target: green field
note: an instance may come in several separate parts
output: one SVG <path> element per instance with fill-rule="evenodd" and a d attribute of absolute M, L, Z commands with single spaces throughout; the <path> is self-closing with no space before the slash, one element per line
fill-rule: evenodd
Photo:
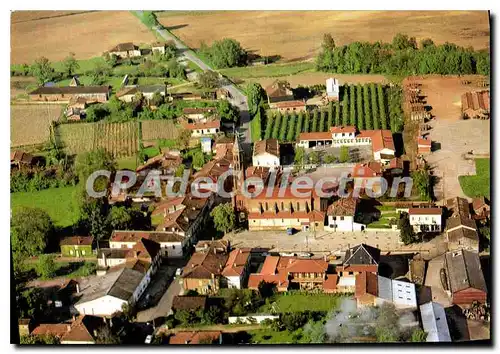
<path fill-rule="evenodd" d="M 300 312 L 305 310 L 312 311 L 324 311 L 328 312 L 337 308 L 342 298 L 338 295 L 322 294 L 291 292 L 291 293 L 275 295 L 272 301 L 277 304 L 276 310 L 283 313 L 288 312 Z M 266 304 L 259 309 L 259 312 L 269 312 Z"/>
<path fill-rule="evenodd" d="M 63 277 L 71 279 L 81 277 L 85 277 L 95 273 L 96 263 L 91 261 L 84 261 L 82 262 L 55 262 L 56 269 L 55 272 L 54 277 L 47 279 L 51 279 L 57 277 Z M 36 270 L 37 262 L 25 264 L 24 269 L 25 271 Z M 43 279 L 46 280 L 47 278 Z"/>
<path fill-rule="evenodd" d="M 458 178 L 462 189 L 465 195 L 469 197 L 490 197 L 490 159 L 475 159 L 476 171 L 476 175 L 466 176 L 459 176 Z"/>
<path fill-rule="evenodd" d="M 246 332 L 251 335 L 251 344 L 274 344 L 309 343 L 308 337 L 302 335 L 303 332 L 302 329 L 298 329 L 297 331 L 291 332 L 287 330 L 281 331 L 275 331 L 268 329 L 261 329 L 257 330 L 253 330 Z"/>
<path fill-rule="evenodd" d="M 273 77 L 292 75 L 314 70 L 314 63 L 308 62 L 300 62 L 302 63 L 282 64 L 272 64 L 259 66 L 237 67 L 219 70 L 220 73 L 231 78 L 250 78 Z"/>
<path fill-rule="evenodd" d="M 11 207 L 14 212 L 20 206 L 29 207 L 34 207 L 42 209 L 46 211 L 52 219 L 55 225 L 61 227 L 65 227 L 70 226 L 77 222 L 78 218 L 78 209 L 75 201 L 74 194 L 77 189 L 76 185 L 71 187 L 53 188 L 35 192 L 23 192 L 11 193 Z"/>

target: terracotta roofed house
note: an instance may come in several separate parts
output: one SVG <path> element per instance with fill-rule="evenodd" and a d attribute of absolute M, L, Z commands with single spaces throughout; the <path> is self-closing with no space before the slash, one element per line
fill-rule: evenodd
<path fill-rule="evenodd" d="M 111 55 L 115 55 L 120 58 L 130 58 L 137 57 L 141 56 L 141 52 L 139 48 L 131 42 L 127 42 L 125 43 L 121 43 L 109 50 L 109 54 Z"/>
<path fill-rule="evenodd" d="M 253 166 L 260 166 L 274 168 L 280 166 L 280 147 L 278 139 L 264 139 L 266 140 L 261 140 L 254 143 L 252 160 Z"/>
<path fill-rule="evenodd" d="M 227 284 L 228 288 L 235 288 L 239 289 L 243 288 L 248 273 L 250 257 L 250 250 L 246 249 L 233 249 L 229 254 L 229 256 L 225 266 L 221 274 L 227 279 Z"/>
<path fill-rule="evenodd" d="M 271 110 L 275 108 L 275 103 L 286 101 L 290 101 L 294 100 L 293 91 L 292 91 L 288 82 L 276 80 L 272 84 L 265 88 L 265 90 Z"/>
<path fill-rule="evenodd" d="M 218 331 L 179 331 L 169 337 L 169 345 L 182 345 L 186 344 L 190 345 L 195 344 L 222 344 L 222 332 Z"/>
<path fill-rule="evenodd" d="M 463 94 L 461 98 L 462 106 L 462 111 L 465 116 L 469 118 L 478 118 L 483 119 L 488 118 L 490 111 L 490 96 L 489 91 L 481 91 L 477 92 L 468 92 Z"/>
<path fill-rule="evenodd" d="M 378 266 L 380 258 L 380 250 L 365 244 L 361 244 L 347 250 L 344 257 L 342 265 L 336 265 L 336 272 L 339 277 L 337 287 L 339 291 L 348 292 L 354 291 L 356 286 L 356 276 L 361 273 L 373 273 L 376 275 L 378 272 Z"/>
<path fill-rule="evenodd" d="M 325 228 L 335 231 L 359 231 L 364 230 L 365 225 L 360 223 L 356 222 L 357 216 L 357 210 L 359 202 L 359 199 L 350 197 L 346 198 L 342 197 L 329 206 L 326 212 L 327 218 L 327 224 Z"/>

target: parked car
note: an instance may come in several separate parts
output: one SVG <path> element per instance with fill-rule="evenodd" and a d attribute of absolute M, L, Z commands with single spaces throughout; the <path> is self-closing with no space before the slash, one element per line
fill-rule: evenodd
<path fill-rule="evenodd" d="M 292 257 L 296 256 L 296 254 L 291 252 L 283 252 L 278 254 L 281 256 L 286 257 Z"/>
<path fill-rule="evenodd" d="M 287 228 L 286 233 L 287 231 L 287 235 L 293 235 L 295 231 L 293 228 Z"/>
<path fill-rule="evenodd" d="M 153 337 L 152 335 L 148 335 L 145 340 L 145 344 L 151 344 Z"/>
<path fill-rule="evenodd" d="M 181 275 L 182 273 L 182 268 L 177 268 L 175 274 L 176 277 Z"/>

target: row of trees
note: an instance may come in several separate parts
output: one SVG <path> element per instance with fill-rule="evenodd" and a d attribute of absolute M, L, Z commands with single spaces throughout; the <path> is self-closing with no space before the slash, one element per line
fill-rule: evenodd
<path fill-rule="evenodd" d="M 276 112 L 268 116 L 264 126 L 261 120 L 259 124 L 263 130 L 262 134 L 265 139 L 274 138 L 283 141 L 295 141 L 301 132 L 327 132 L 330 127 L 343 125 L 350 126 L 356 126 L 359 130 L 388 129 L 395 133 L 402 131 L 404 119 L 402 107 L 402 89 L 398 86 L 385 88 L 380 84 L 372 84 L 366 85 L 350 85 L 344 87 L 344 94 L 341 102 L 330 103 L 326 110 L 315 110 L 311 112 L 285 113 Z"/>
<path fill-rule="evenodd" d="M 379 41 L 374 43 L 357 41 L 343 46 L 336 46 L 334 40 L 330 34 L 325 34 L 321 51 L 316 59 L 316 68 L 320 71 L 351 74 L 362 73 L 375 73 L 405 76 L 409 75 L 440 74 L 446 75 L 453 74 L 475 74 L 490 75 L 490 56 L 487 50 L 475 51 L 472 47 L 464 48 L 451 43 L 447 43 L 440 45 L 435 45 L 431 39 L 423 39 L 418 46 L 415 38 L 402 34 L 397 34 L 393 39 L 392 43 L 383 43 Z"/>

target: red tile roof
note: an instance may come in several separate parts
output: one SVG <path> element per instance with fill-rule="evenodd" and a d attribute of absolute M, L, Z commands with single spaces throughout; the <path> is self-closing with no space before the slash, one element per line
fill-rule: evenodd
<path fill-rule="evenodd" d="M 489 91 L 483 91 L 479 92 L 468 92 L 463 94 L 461 98 L 462 106 L 463 111 L 470 109 L 475 111 L 480 110 L 485 110 L 489 111 L 490 107 L 490 98 Z"/>
<path fill-rule="evenodd" d="M 327 292 L 336 290 L 338 281 L 338 277 L 339 278 L 337 274 L 329 274 L 323 283 L 323 290 Z"/>
<path fill-rule="evenodd" d="M 276 139 L 264 139 L 266 140 L 261 140 L 254 143 L 253 153 L 253 157 L 254 156 L 267 153 L 278 157 L 280 156 L 280 148 L 279 141 Z"/>
<path fill-rule="evenodd" d="M 360 200 L 353 198 L 341 198 L 335 202 L 328 207 L 327 211 L 327 215 L 332 216 L 354 216 L 356 211 L 357 205 Z"/>
<path fill-rule="evenodd" d="M 183 110 L 183 114 L 199 114 L 212 113 L 216 112 L 216 107 L 206 107 L 202 108 L 184 108 Z"/>
<path fill-rule="evenodd" d="M 244 270 L 247 263 L 250 257 L 250 252 L 239 249 L 235 249 L 230 252 L 229 256 L 224 269 L 223 268 L 222 275 L 225 276 L 239 276 L 243 275 Z"/>
<path fill-rule="evenodd" d="M 294 194 L 290 185 L 285 188 L 280 188 L 280 186 L 273 187 L 267 187 L 263 188 L 261 192 L 257 195 L 252 196 L 252 199 L 256 200 L 277 199 L 309 199 L 312 197 L 318 197 L 315 188 L 311 188 L 299 184 L 296 189 L 297 193 Z M 310 192 L 309 196 L 303 196 L 300 194 L 306 194 L 304 193 Z"/>
<path fill-rule="evenodd" d="M 418 144 L 419 147 L 423 146 L 424 147 L 431 147 L 431 141 L 425 138 L 421 137 L 420 136 L 417 140 Z"/>
<path fill-rule="evenodd" d="M 33 335 L 42 336 L 49 335 L 53 335 L 59 338 L 63 336 L 65 334 L 70 330 L 71 325 L 69 324 L 59 323 L 61 324 L 39 324 L 32 332 Z"/>
<path fill-rule="evenodd" d="M 377 274 L 365 272 L 362 272 L 356 275 L 355 286 L 355 297 L 357 298 L 366 294 L 369 294 L 374 296 L 378 296 L 378 279 Z"/>
<path fill-rule="evenodd" d="M 352 176 L 355 177 L 374 177 L 381 176 L 382 174 L 382 169 L 381 164 L 380 162 L 370 161 L 372 162 L 356 164 L 353 169 Z"/>
<path fill-rule="evenodd" d="M 347 133 L 356 133 L 356 131 L 357 131 L 355 126 L 340 126 L 336 127 L 332 127 L 331 126 L 330 131 L 332 134 Z"/>
<path fill-rule="evenodd" d="M 298 141 L 306 141 L 325 140 L 332 140 L 332 133 L 328 132 L 302 132 L 304 133 L 300 133 Z"/>
<path fill-rule="evenodd" d="M 73 236 L 64 238 L 60 241 L 60 245 L 92 245 L 93 241 L 93 237 L 91 236 Z"/>
<path fill-rule="evenodd" d="M 411 215 L 441 215 L 442 213 L 442 209 L 438 207 L 433 207 L 435 208 L 410 208 L 408 214 Z"/>
<path fill-rule="evenodd" d="M 391 131 L 389 130 L 362 130 L 356 138 L 371 138 L 372 148 L 373 152 L 380 151 L 384 149 L 389 149 L 395 151 L 394 143 Z"/>
<path fill-rule="evenodd" d="M 186 129 L 191 130 L 210 129 L 216 128 L 220 128 L 220 120 L 211 120 L 213 121 L 208 121 L 204 123 L 190 123 L 182 122 L 182 126 Z"/>

